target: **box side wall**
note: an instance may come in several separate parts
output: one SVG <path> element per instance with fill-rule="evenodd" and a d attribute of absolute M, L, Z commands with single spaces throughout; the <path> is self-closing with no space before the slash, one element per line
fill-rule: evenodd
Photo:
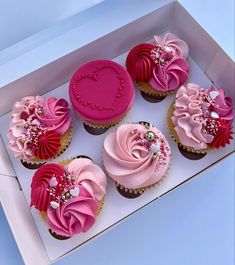
<path fill-rule="evenodd" d="M 47 265 L 50 263 L 44 248 L 33 220 L 28 206 L 24 197 L 24 195 L 20 188 L 19 184 L 16 178 L 3 175 L 0 174 L 0 198 L 2 206 L 13 234 L 25 263 L 27 265 L 35 264 L 36 265 Z"/>
<path fill-rule="evenodd" d="M 200 67 L 211 81 L 218 87 L 224 87 L 226 91 L 226 94 L 232 97 L 235 104 L 234 90 L 235 88 L 234 77 L 234 62 L 211 37 L 202 27 L 187 11 L 179 2 L 174 2 L 174 15 L 169 25 L 169 29 L 180 37 L 188 43 L 190 50 L 190 54 L 195 61 Z"/>

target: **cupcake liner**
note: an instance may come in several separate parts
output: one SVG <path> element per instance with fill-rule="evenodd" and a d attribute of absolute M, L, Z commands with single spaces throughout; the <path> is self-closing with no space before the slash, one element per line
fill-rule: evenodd
<path fill-rule="evenodd" d="M 136 84 L 139 89 L 140 90 L 145 93 L 151 96 L 158 97 L 163 97 L 173 93 L 174 92 L 176 91 L 163 91 L 157 90 L 153 88 L 146 82 L 138 82 L 140 83 L 136 83 Z"/>
<path fill-rule="evenodd" d="M 82 121 L 87 125 L 93 128 L 97 128 L 97 129 L 101 128 L 104 129 L 112 127 L 116 125 L 122 121 L 126 116 L 127 114 L 124 115 L 124 116 L 117 120 L 109 123 L 92 123 L 88 121 L 84 121 L 86 120 Z"/>
<path fill-rule="evenodd" d="M 67 149 L 70 144 L 72 140 L 72 127 L 70 127 L 64 135 L 63 134 L 60 140 L 61 145 L 59 149 L 59 151 L 57 155 L 49 159 L 45 160 L 40 160 L 39 158 L 35 158 L 31 160 L 22 159 L 22 163 L 30 164 L 35 165 L 40 165 L 52 160 L 59 156 Z"/>
<path fill-rule="evenodd" d="M 140 193 L 140 194 L 144 193 L 144 191 L 153 189 L 154 188 L 161 185 L 166 179 L 169 174 L 171 167 L 171 160 L 169 164 L 169 165 L 165 174 L 160 180 L 148 186 L 140 188 L 134 189 L 127 188 L 117 182 L 115 182 L 115 186 L 121 189 L 123 189 L 126 191 L 124 192 L 135 193 L 135 194 Z"/>
<path fill-rule="evenodd" d="M 174 108 L 175 101 L 173 101 L 169 107 L 168 109 L 167 116 L 167 125 L 169 133 L 174 141 L 181 147 L 185 150 L 191 153 L 205 154 L 212 150 L 211 149 L 210 147 L 202 149 L 196 149 L 192 147 L 186 146 L 181 143 L 177 134 L 174 128 L 174 123 L 173 125 L 172 119 Z"/>

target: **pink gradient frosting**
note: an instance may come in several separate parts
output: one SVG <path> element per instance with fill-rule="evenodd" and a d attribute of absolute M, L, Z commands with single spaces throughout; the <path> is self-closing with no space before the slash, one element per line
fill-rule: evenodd
<path fill-rule="evenodd" d="M 38 120 L 45 125 L 48 131 L 52 131 L 52 130 L 62 135 L 69 129 L 71 122 L 71 112 L 68 103 L 65 99 L 61 98 L 62 99 L 56 99 L 55 97 L 51 97 L 47 99 L 42 103 L 44 110 L 44 115 L 38 115 Z"/>
<path fill-rule="evenodd" d="M 32 179 L 31 188 L 31 200 L 30 207 L 34 206 L 37 209 L 42 212 L 48 211 L 47 210 L 50 200 L 50 195 L 47 189 L 50 187 L 50 179 L 54 176 L 59 183 L 59 177 L 63 175 L 65 171 L 64 170 L 60 165 L 50 163 L 50 164 L 43 165 L 43 166 L 36 171 Z"/>
<path fill-rule="evenodd" d="M 162 91 L 174 91 L 188 79 L 189 65 L 188 63 L 184 58 L 180 57 L 176 57 L 172 59 L 167 63 L 163 65 L 158 65 L 154 68 L 152 77 L 149 82 L 149 83 L 154 89 Z"/>
<path fill-rule="evenodd" d="M 159 181 L 165 174 L 169 165 L 171 154 L 168 142 L 159 130 L 151 126 L 148 130 L 144 125 L 138 124 L 125 124 L 118 127 L 116 131 L 109 134 L 105 139 L 104 144 L 103 163 L 108 174 L 118 183 L 127 188 L 134 189 L 145 187 L 153 184 Z M 145 139 L 145 134 L 150 131 L 156 135 L 154 142 L 150 142 Z M 157 145 L 159 150 L 153 150 L 152 147 Z"/>
<path fill-rule="evenodd" d="M 77 114 L 81 119 L 95 123 L 103 123 L 116 121 L 125 115 L 132 105 L 134 98 L 134 87 L 131 79 L 127 71 L 120 65 L 112 61 L 104 60 L 98 60 L 96 61 L 92 61 L 84 65 L 77 70 L 70 81 L 69 94 L 72 104 Z"/>
<path fill-rule="evenodd" d="M 84 158 L 80 158 L 72 160 L 66 167 L 65 166 L 66 171 L 71 173 L 75 178 L 75 183 L 83 185 L 90 193 L 93 197 L 99 201 L 104 197 L 107 183 L 106 182 L 106 177 L 102 169 L 91 161 L 90 159 Z"/>
<path fill-rule="evenodd" d="M 27 117 L 31 114 L 31 108 L 35 107 L 37 104 L 41 104 L 43 100 L 43 98 L 39 96 L 28 96 L 30 97 L 25 97 L 21 100 L 16 102 L 13 107 L 11 118 L 10 127 L 7 134 L 9 142 L 9 146 L 10 150 L 14 153 L 15 157 L 20 158 L 29 159 L 33 157 L 34 153 L 27 146 L 27 142 L 22 140 L 26 139 L 26 134 L 27 130 L 25 127 L 26 121 L 23 116 L 23 115 Z"/>
<path fill-rule="evenodd" d="M 48 207 L 47 212 L 46 221 L 50 229 L 54 232 L 60 235 L 70 237 L 81 232 L 86 232 L 94 225 L 98 208 L 98 203 L 82 185 L 79 185 L 79 195 L 74 198 L 70 198 L 66 203 L 60 205 L 57 209 L 53 209 L 51 206 Z"/>
<path fill-rule="evenodd" d="M 169 51 L 170 50 L 176 55 L 184 58 L 185 59 L 187 58 L 189 53 L 189 49 L 187 43 L 184 41 L 178 38 L 175 34 L 171 33 L 167 33 L 163 35 L 155 35 L 154 37 L 155 43 L 160 45 L 162 48 L 167 47 Z"/>

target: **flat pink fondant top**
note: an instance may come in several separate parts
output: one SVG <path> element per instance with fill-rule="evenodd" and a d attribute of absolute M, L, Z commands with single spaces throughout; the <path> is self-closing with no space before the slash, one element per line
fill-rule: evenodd
<path fill-rule="evenodd" d="M 97 61 L 92 61 L 84 65 L 77 70 L 70 81 L 69 91 L 70 99 L 77 113 L 82 119 L 96 123 L 111 122 L 121 118 L 128 111 L 132 104 L 134 97 L 134 87 L 131 79 L 127 71 L 120 65 L 112 61 L 106 60 L 95 60 Z"/>

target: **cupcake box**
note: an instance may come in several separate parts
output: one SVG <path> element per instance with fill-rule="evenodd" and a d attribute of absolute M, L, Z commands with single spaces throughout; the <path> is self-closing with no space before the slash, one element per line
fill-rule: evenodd
<path fill-rule="evenodd" d="M 139 1 L 138 5 L 132 6 L 131 1 L 122 6 L 117 2 L 112 3 L 116 8 L 112 7 L 112 12 L 104 12 L 102 17 L 98 17 L 92 21 L 87 17 L 88 22 L 76 27 L 77 15 L 56 26 L 56 32 L 50 29 L 40 33 L 36 45 L 31 38 L 21 44 L 22 55 L 16 51 L 17 58 L 8 57 L 9 60 L 0 66 L 2 75 L 1 80 L 0 99 L 4 98 L 0 105 L 0 157 L 0 199 L 9 223 L 24 260 L 26 264 L 32 264 L 32 260 L 37 260 L 40 265 L 48 264 L 61 258 L 65 255 L 87 243 L 116 225 L 130 215 L 193 177 L 199 176 L 201 172 L 209 168 L 215 163 L 227 157 L 230 153 L 234 152 L 234 141 L 225 148 L 218 151 L 208 153 L 205 157 L 199 160 L 190 160 L 182 156 L 175 143 L 168 134 L 166 118 L 168 108 L 174 99 L 174 95 L 170 95 L 161 102 L 157 103 L 149 103 L 142 98 L 137 89 L 134 105 L 122 123 L 145 121 L 150 122 L 162 131 L 170 144 L 172 152 L 172 160 L 168 174 L 162 182 L 146 191 L 136 199 L 127 199 L 118 193 L 113 182 L 108 178 L 107 192 L 101 215 L 97 219 L 97 223 L 88 233 L 80 234 L 65 241 L 56 240 L 49 234 L 45 224 L 36 211 L 29 208 L 30 200 L 30 185 L 32 177 L 35 171 L 24 168 L 20 162 L 14 158 L 7 148 L 7 138 L 6 134 L 10 120 L 10 113 L 13 103 L 18 99 L 27 95 L 37 95 L 63 97 L 69 101 L 68 89 L 71 76 L 79 66 L 91 60 L 100 59 L 111 59 L 124 66 L 128 51 L 135 45 L 142 42 L 153 42 L 153 35 L 169 31 L 173 32 L 186 41 L 189 46 L 190 54 L 189 58 L 190 68 L 189 82 L 195 82 L 205 87 L 210 87 L 212 82 L 218 87 L 224 87 L 227 95 L 232 96 L 235 103 L 233 74 L 234 68 L 234 63 L 206 32 L 177 1 L 172 1 Z M 73 114 L 73 138 L 70 146 L 62 155 L 52 161 L 56 162 L 79 155 L 86 155 L 92 158 L 94 162 L 102 166 L 102 149 L 105 136 L 116 128 L 111 128 L 104 134 L 97 136 L 91 135 L 84 130 L 82 123 Z M 97 12 L 101 9 L 109 10 L 110 5 L 107 1 L 96 6 L 89 12 Z M 25 49 L 31 41 L 31 46 L 37 45 L 37 49 Z M 86 34 L 77 34 L 77 32 L 86 32 Z M 105 23 L 112 18 L 112 23 Z M 31 245 L 30 252 L 27 245 Z M 88 10 L 86 16 L 90 16 Z M 73 25 L 73 29 L 68 27 Z"/>

